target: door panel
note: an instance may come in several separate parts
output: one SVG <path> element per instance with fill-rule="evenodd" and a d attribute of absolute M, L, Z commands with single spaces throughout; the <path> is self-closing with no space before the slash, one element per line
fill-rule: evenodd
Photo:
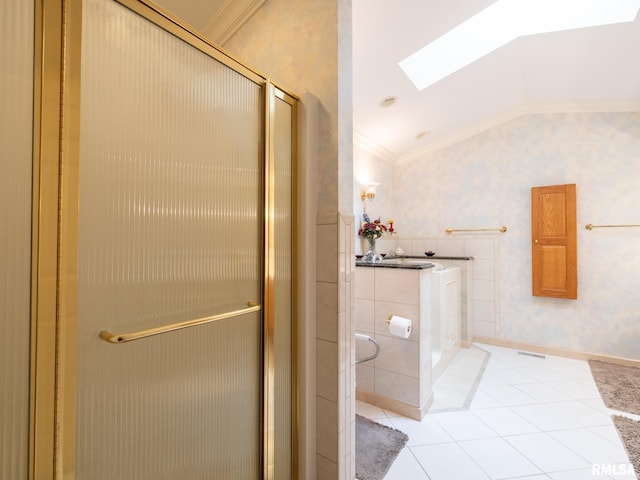
<path fill-rule="evenodd" d="M 34 4 L 29 1 L 0 0 L 0 59 L 2 71 L 0 75 L 0 183 L 0 220 L 2 227 L 0 238 L 0 380 L 0 479 L 27 480 L 29 452 L 29 418 L 30 358 L 29 354 L 30 326 L 32 184 L 32 150 L 33 140 L 32 117 L 33 110 Z"/>
<path fill-rule="evenodd" d="M 576 233 L 576 188 L 574 184 L 566 185 L 532 188 L 532 277 L 533 295 L 577 299 L 577 256 Z"/>
<path fill-rule="evenodd" d="M 261 301 L 262 283 L 263 86 L 253 82 L 112 0 L 88 0 L 83 3 L 79 185 L 76 448 L 76 479 L 164 479 L 259 478 L 261 473 L 262 314 L 254 313 L 117 345 L 98 338 L 99 331 L 128 332 L 152 328 L 245 308 L 248 302 Z"/>

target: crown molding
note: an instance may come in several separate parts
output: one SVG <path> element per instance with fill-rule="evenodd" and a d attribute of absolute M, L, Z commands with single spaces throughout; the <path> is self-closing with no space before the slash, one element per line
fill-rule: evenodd
<path fill-rule="evenodd" d="M 404 165 L 421 159 L 428 155 L 438 151 L 515 119 L 523 115 L 534 114 L 565 113 L 596 113 L 619 112 L 640 112 L 640 99 L 632 99 L 616 101 L 563 103 L 524 105 L 498 114 L 440 139 L 412 152 L 400 156 L 397 160 L 397 165 Z"/>
<path fill-rule="evenodd" d="M 380 145 L 365 135 L 355 129 L 353 132 L 353 143 L 355 147 L 367 152 L 390 164 L 396 164 L 399 158 L 398 156 Z"/>
<path fill-rule="evenodd" d="M 208 20 L 203 28 L 205 36 L 217 44 L 224 45 L 249 19 L 267 0 L 226 0 L 222 7 Z"/>

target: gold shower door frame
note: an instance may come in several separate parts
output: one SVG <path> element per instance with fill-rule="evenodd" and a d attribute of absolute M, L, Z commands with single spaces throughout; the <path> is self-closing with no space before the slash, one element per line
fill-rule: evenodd
<path fill-rule="evenodd" d="M 32 303 L 31 390 L 30 479 L 75 479 L 76 423 L 76 348 L 78 285 L 78 218 L 80 139 L 80 89 L 82 14 L 82 0 L 36 0 L 36 39 L 34 131 L 34 221 Z M 288 411 L 291 431 L 285 457 L 290 461 L 291 478 L 296 478 L 297 462 L 297 430 L 296 333 L 294 284 L 296 267 L 292 263 L 286 279 L 278 278 L 277 249 L 288 249 L 291 259 L 295 258 L 295 233 L 296 135 L 297 98 L 229 55 L 158 8 L 141 0 L 113 0 L 261 86 L 264 93 L 263 158 L 263 215 L 262 350 L 262 479 L 274 480 L 279 446 L 276 442 L 276 415 Z M 276 189 L 276 132 L 275 101 L 289 105 L 291 113 L 291 186 L 284 201 L 290 204 L 290 236 L 288 245 L 276 245 L 276 200 L 283 201 Z M 279 370 L 274 345 L 279 320 L 276 316 L 276 303 L 288 297 L 291 304 L 279 308 L 288 311 L 291 346 L 289 373 L 291 405 L 276 405 L 276 382 Z M 289 293 L 281 298 L 276 284 L 282 285 L 282 280 L 289 281 Z"/>

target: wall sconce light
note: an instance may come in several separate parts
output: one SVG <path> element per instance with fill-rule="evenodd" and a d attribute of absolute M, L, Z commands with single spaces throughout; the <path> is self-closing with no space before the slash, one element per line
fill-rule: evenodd
<path fill-rule="evenodd" d="M 380 185 L 377 183 L 368 183 L 366 188 L 361 190 L 360 197 L 363 203 L 363 210 L 366 211 L 366 200 L 374 200 L 376 193 L 376 187 Z"/>

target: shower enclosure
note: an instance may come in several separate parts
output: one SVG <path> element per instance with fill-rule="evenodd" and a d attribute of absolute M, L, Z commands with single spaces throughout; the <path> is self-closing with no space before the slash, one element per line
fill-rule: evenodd
<path fill-rule="evenodd" d="M 27 82 L 19 110 L 26 119 L 19 158 L 2 164 L 4 181 L 10 171 L 21 209 L 2 219 L 16 224 L 13 243 L 3 243 L 3 262 L 17 254 L 13 245 L 20 242 L 20 294 L 15 296 L 21 314 L 3 311 L 2 323 L 16 329 L 7 364 L 21 365 L 11 376 L 2 371 L 0 392 L 15 391 L 15 399 L 3 399 L 0 415 L 13 405 L 22 405 L 16 418 L 1 417 L 2 455 L 13 462 L 0 464 L 2 478 L 27 479 L 30 469 L 34 478 L 125 479 L 293 478 L 296 427 L 292 414 L 295 404 L 295 333 L 293 283 L 296 98 L 145 2 L 134 0 L 56 0 L 44 2 L 22 2 L 26 40 L 21 62 L 34 70 L 11 66 Z M 15 45 L 15 30 L 6 29 Z"/>

